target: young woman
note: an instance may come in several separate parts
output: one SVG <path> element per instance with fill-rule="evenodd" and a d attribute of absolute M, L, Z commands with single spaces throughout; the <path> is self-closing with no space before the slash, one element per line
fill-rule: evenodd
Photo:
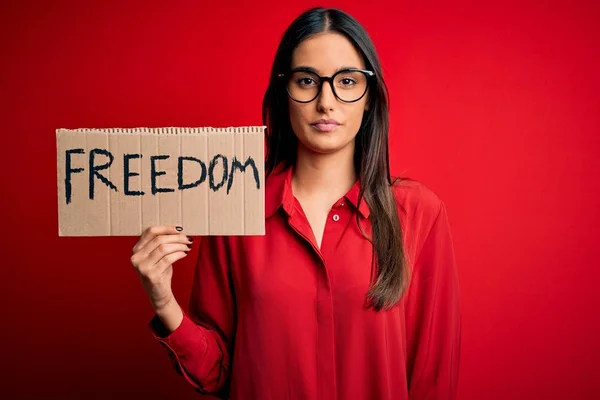
<path fill-rule="evenodd" d="M 167 350 L 177 371 L 198 391 L 232 399 L 378 399 L 456 399 L 461 337 L 459 290 L 452 240 L 444 203 L 430 190 L 412 179 L 391 180 L 388 159 L 388 105 L 386 88 L 374 45 L 358 21 L 340 10 L 315 8 L 299 16 L 285 32 L 276 54 L 263 106 L 263 121 L 267 128 L 265 207 L 266 236 L 209 236 L 201 239 L 188 313 L 176 301 L 171 290 L 172 263 L 186 256 L 192 241 L 179 226 L 155 226 L 146 230 L 133 250 L 132 263 L 140 276 L 156 314 L 149 324 L 155 337 Z"/>

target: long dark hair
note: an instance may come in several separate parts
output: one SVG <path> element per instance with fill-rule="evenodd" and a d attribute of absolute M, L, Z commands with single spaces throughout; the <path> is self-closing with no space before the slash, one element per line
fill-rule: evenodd
<path fill-rule="evenodd" d="M 293 132 L 289 118 L 288 101 L 285 85 L 278 78 L 278 74 L 290 70 L 293 50 L 305 39 L 322 32 L 338 32 L 350 40 L 362 55 L 367 68 L 375 72 L 369 88 L 369 109 L 365 113 L 356 140 L 354 158 L 355 169 L 360 182 L 359 202 L 364 200 L 369 204 L 372 239 L 362 229 L 357 212 L 357 222 L 363 233 L 373 246 L 372 279 L 367 298 L 368 306 L 378 310 L 392 308 L 399 300 L 408 286 L 409 274 L 403 243 L 401 226 L 392 189 L 394 183 L 390 177 L 388 139 L 388 93 L 375 47 L 365 29 L 353 17 L 338 9 L 319 8 L 309 9 L 295 19 L 285 32 L 278 47 L 271 71 L 270 82 L 263 99 L 263 123 L 266 127 L 267 148 L 265 167 L 267 176 L 281 163 L 290 166 L 296 164 L 297 138 Z"/>

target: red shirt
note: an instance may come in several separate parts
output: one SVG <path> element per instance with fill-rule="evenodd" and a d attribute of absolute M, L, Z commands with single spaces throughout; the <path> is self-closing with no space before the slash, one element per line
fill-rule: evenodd
<path fill-rule="evenodd" d="M 356 222 L 355 213 L 359 211 L 361 223 L 369 227 L 369 209 L 364 200 L 357 209 L 359 181 L 330 209 L 320 250 L 308 222 L 291 189 L 291 167 L 268 177 L 265 188 L 266 236 L 209 236 L 202 238 L 192 286 L 189 309 L 179 327 L 169 334 L 155 315 L 149 325 L 155 337 L 167 350 L 176 369 L 198 392 L 245 400 L 320 399 L 363 399 L 392 400 L 456 399 L 461 339 L 461 317 L 458 279 L 452 240 L 444 204 L 433 192 L 417 181 L 406 180 L 394 187 L 412 278 L 408 291 L 393 309 L 377 312 L 364 307 L 371 271 L 372 246 L 362 235 Z"/>

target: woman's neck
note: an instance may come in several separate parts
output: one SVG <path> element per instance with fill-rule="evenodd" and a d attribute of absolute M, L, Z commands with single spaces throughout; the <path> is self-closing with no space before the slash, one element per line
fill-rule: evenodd
<path fill-rule="evenodd" d="M 292 188 L 295 195 L 300 198 L 314 198 L 324 201 L 333 202 L 345 194 L 352 186 L 356 180 L 356 175 L 353 158 L 354 150 L 353 144 L 333 154 L 320 154 L 306 150 L 299 146 L 297 159 L 292 180 Z"/>

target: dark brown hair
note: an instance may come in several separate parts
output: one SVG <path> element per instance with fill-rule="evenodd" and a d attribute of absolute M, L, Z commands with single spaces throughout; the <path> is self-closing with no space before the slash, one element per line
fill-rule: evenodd
<path fill-rule="evenodd" d="M 366 201 L 371 211 L 370 218 L 372 230 L 372 239 L 363 232 L 373 247 L 372 281 L 367 297 L 368 304 L 376 310 L 389 309 L 397 303 L 408 286 L 409 274 L 403 243 L 403 237 L 395 199 L 392 188 L 395 183 L 390 177 L 388 139 L 389 120 L 388 115 L 389 99 L 380 64 L 374 45 L 366 31 L 353 17 L 342 11 L 335 9 L 313 8 L 297 17 L 284 33 L 276 53 L 271 72 L 270 81 L 263 100 L 263 124 L 267 126 L 266 175 L 270 174 L 280 162 L 290 166 L 296 163 L 297 140 L 289 121 L 288 99 L 285 87 L 277 75 L 289 71 L 294 49 L 305 39 L 322 32 L 336 32 L 343 35 L 352 42 L 364 59 L 366 68 L 375 72 L 369 88 L 369 108 L 365 113 L 355 140 L 354 164 L 361 186 L 359 201 Z M 360 227 L 358 212 L 357 221 Z"/>

